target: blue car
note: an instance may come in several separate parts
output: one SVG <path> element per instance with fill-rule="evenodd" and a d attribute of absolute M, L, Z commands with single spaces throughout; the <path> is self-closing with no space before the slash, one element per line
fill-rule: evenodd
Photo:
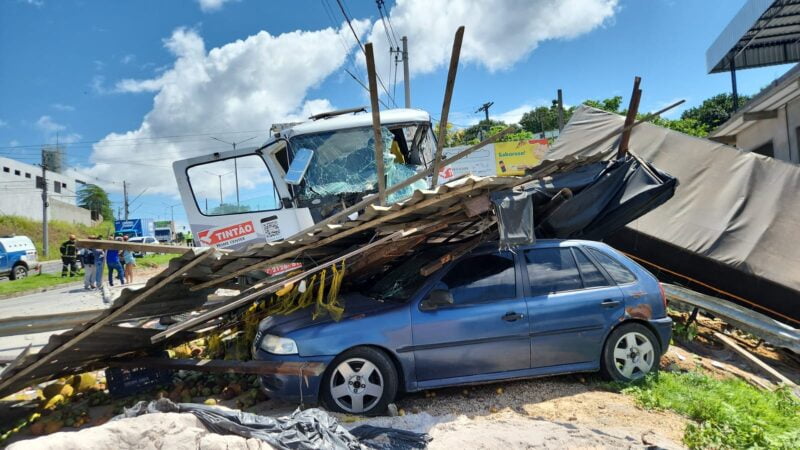
<path fill-rule="evenodd" d="M 280 375 L 262 376 L 262 385 L 270 397 L 315 403 L 320 400 L 331 410 L 359 414 L 380 414 L 399 393 L 464 384 L 600 370 L 604 376 L 617 381 L 631 381 L 655 370 L 671 339 L 672 320 L 666 315 L 666 298 L 659 282 L 649 272 L 604 243 L 575 240 L 542 240 L 533 245 L 498 251 L 497 243 L 480 247 L 425 277 L 419 269 L 436 261 L 450 249 L 437 245 L 418 253 L 375 279 L 342 296 L 346 311 L 339 323 L 330 319 L 312 320 L 310 310 L 301 310 L 286 316 L 271 316 L 261 321 L 253 347 L 254 359 L 269 361 L 322 362 L 327 366 L 322 376 L 308 378 Z"/>

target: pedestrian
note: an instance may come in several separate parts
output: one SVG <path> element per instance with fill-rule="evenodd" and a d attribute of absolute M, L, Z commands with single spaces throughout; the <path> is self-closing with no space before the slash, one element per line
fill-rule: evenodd
<path fill-rule="evenodd" d="M 105 254 L 104 250 L 100 249 L 93 249 L 94 256 L 95 260 L 95 280 L 96 288 L 101 289 L 103 286 L 103 276 L 105 261 Z M 96 239 L 101 239 L 99 235 Z"/>
<path fill-rule="evenodd" d="M 125 279 L 127 284 L 133 284 L 133 272 L 136 265 L 134 255 L 132 250 L 127 249 L 123 251 L 123 258 L 125 275 Z M 128 236 L 124 236 L 123 241 L 128 242 Z"/>
<path fill-rule="evenodd" d="M 110 286 L 114 285 L 113 278 L 114 280 L 114 271 L 116 270 L 118 278 L 121 284 L 125 285 L 125 279 L 123 273 L 123 268 L 120 262 L 120 257 L 119 250 L 115 249 L 108 249 L 106 252 L 106 264 L 108 268 L 108 281 Z M 116 240 L 121 240 L 121 238 L 116 238 Z"/>
<path fill-rule="evenodd" d="M 62 262 L 62 277 L 67 277 L 67 273 L 71 277 L 78 275 L 77 260 L 76 236 L 72 233 L 67 241 L 61 244 L 60 251 Z"/>
<path fill-rule="evenodd" d="M 188 231 L 185 235 L 186 241 L 186 245 L 190 247 L 193 247 L 194 245 L 192 232 L 190 231 Z"/>
<path fill-rule="evenodd" d="M 94 249 L 85 248 L 81 250 L 82 260 L 84 268 L 84 285 L 85 289 L 90 290 L 96 288 L 95 275 L 95 253 Z"/>

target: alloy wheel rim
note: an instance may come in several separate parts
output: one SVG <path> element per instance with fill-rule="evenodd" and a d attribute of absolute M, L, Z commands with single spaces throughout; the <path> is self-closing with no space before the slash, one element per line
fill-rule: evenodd
<path fill-rule="evenodd" d="M 337 365 L 330 378 L 330 393 L 335 403 L 344 410 L 351 413 L 359 413 L 370 410 L 379 402 L 383 395 L 384 387 L 383 377 L 379 369 L 371 362 L 362 358 L 350 358 Z"/>
<path fill-rule="evenodd" d="M 24 269 L 15 269 L 15 278 L 18 279 L 24 278 L 26 277 L 26 273 Z"/>
<path fill-rule="evenodd" d="M 614 347 L 614 362 L 619 372 L 628 379 L 638 379 L 644 377 L 653 367 L 655 360 L 655 351 L 650 339 L 641 333 L 637 332 L 629 332 L 624 334 L 619 338 Z"/>

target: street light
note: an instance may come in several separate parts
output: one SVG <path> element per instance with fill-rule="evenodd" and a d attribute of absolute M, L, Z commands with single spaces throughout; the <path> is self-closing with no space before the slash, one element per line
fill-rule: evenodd
<path fill-rule="evenodd" d="M 222 177 L 231 173 L 233 173 L 236 171 L 230 171 L 222 174 L 218 174 L 205 170 L 205 172 L 210 174 L 213 175 L 218 176 L 219 182 L 219 191 L 220 201 L 220 205 L 221 207 L 223 203 L 222 184 Z M 238 189 L 237 191 L 237 207 L 238 205 Z"/>
<path fill-rule="evenodd" d="M 234 157 L 234 163 L 235 183 L 236 191 L 237 207 L 240 204 L 239 195 L 238 172 L 237 159 L 238 158 Z M 232 145 L 234 152 L 237 145 L 251 140 L 258 136 L 254 136 L 247 139 L 242 140 L 238 142 L 230 142 L 211 136 L 211 138 L 220 142 Z"/>

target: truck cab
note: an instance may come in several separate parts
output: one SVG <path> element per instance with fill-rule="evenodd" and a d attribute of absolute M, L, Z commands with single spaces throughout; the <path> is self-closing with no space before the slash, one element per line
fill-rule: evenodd
<path fill-rule="evenodd" d="M 375 136 L 372 126 L 372 116 L 360 108 L 315 115 L 307 122 L 273 127 L 273 134 L 264 145 L 211 154 L 175 162 L 173 167 L 184 207 L 197 245 L 232 249 L 241 248 L 254 243 L 284 239 L 326 218 L 377 190 L 377 172 L 375 162 Z M 432 164 L 436 143 L 429 114 L 421 110 L 407 109 L 382 110 L 380 115 L 386 182 L 387 187 L 398 183 Z M 398 201 L 415 189 L 427 187 L 427 182 L 422 181 L 390 196 L 388 202 Z"/>
<path fill-rule="evenodd" d="M 31 239 L 25 236 L 2 236 L 0 239 L 0 276 L 9 276 L 12 280 L 25 278 L 29 271 L 38 267 L 37 256 L 37 252 Z"/>

